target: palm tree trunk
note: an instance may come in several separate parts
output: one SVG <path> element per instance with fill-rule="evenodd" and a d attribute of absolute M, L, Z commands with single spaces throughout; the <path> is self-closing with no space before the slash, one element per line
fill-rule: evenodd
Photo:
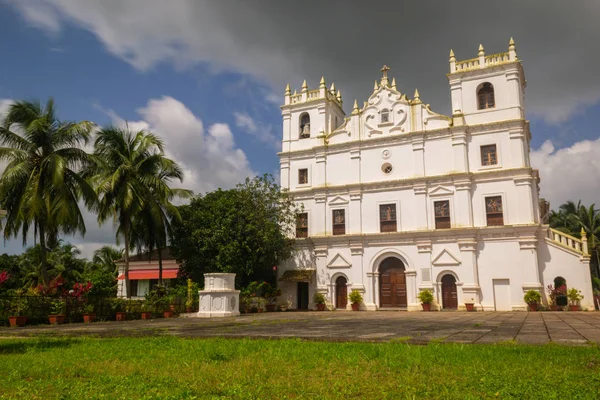
<path fill-rule="evenodd" d="M 159 279 L 159 285 L 163 286 L 163 273 L 162 254 L 161 248 L 159 245 L 157 248 L 158 255 L 159 269 L 158 281 Z"/>
<path fill-rule="evenodd" d="M 38 224 L 38 229 L 40 244 L 41 271 L 41 275 L 43 284 L 46 285 L 48 281 L 47 264 L 46 241 L 45 235 L 45 231 L 44 227 L 40 224 Z"/>
<path fill-rule="evenodd" d="M 129 277 L 129 252 L 130 242 L 129 244 L 130 236 L 129 228 L 128 224 L 125 224 L 123 231 L 125 239 L 125 249 L 124 256 L 125 262 L 124 271 L 125 279 L 126 297 L 131 298 L 130 288 L 131 288 Z"/>

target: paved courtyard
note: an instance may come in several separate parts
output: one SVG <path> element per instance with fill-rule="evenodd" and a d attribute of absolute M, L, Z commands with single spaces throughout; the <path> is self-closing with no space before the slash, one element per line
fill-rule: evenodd
<path fill-rule="evenodd" d="M 462 343 L 495 343 L 513 340 L 521 343 L 542 344 L 553 342 L 560 344 L 577 344 L 600 343 L 600 312 L 478 312 L 474 313 L 460 312 L 337 312 L 284 312 L 243 315 L 235 318 L 219 319 L 177 318 L 146 321 L 139 320 L 120 322 L 100 322 L 89 324 L 80 323 L 57 326 L 44 325 L 19 328 L 0 328 L 0 337 L 71 336 L 94 336 L 98 337 L 171 335 L 185 337 L 280 338 L 300 338 L 310 340 L 339 341 L 386 341 L 395 340 L 421 344 L 432 341 Z"/>

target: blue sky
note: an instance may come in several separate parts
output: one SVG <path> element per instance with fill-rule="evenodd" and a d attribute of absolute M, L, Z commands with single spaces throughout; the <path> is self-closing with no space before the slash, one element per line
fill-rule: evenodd
<path fill-rule="evenodd" d="M 55 97 L 61 119 L 90 120 L 100 125 L 128 121 L 132 126 L 150 129 L 164 137 L 168 150 L 190 174 L 184 185 L 200 192 L 233 185 L 255 173 L 278 173 L 277 151 L 281 133 L 280 104 L 286 81 L 299 90 L 303 78 L 315 87 L 323 74 L 342 91 L 347 112 L 355 97 L 361 102 L 367 98 L 383 63 L 390 65 L 401 91 L 411 93 L 418 87 L 423 100 L 441 113 L 449 113 L 449 92 L 446 79 L 448 50 L 452 47 L 458 59 L 472 58 L 481 41 L 489 52 L 505 52 L 509 37 L 515 36 L 519 57 L 523 59 L 528 85 L 526 96 L 532 135 L 532 161 L 542 174 L 542 193 L 555 206 L 568 199 L 600 203 L 599 172 L 600 83 L 594 65 L 600 65 L 595 45 L 600 39 L 596 23 L 600 8 L 586 1 L 564 13 L 562 2 L 514 3 L 512 19 L 501 17 L 510 4 L 483 6 L 480 10 L 457 2 L 432 11 L 422 5 L 403 6 L 390 2 L 384 15 L 366 3 L 330 2 L 326 4 L 307 3 L 302 6 L 268 1 L 195 2 L 182 0 L 174 3 L 131 0 L 110 3 L 91 0 L 0 0 L 0 49 L 1 53 L 0 106 L 14 100 Z M 90 215 L 86 238 L 72 238 L 88 254 L 102 243 L 112 243 L 114 236 L 110 225 L 97 229 Z M 20 252 L 20 241 L 8 241 L 4 251 Z M 498 15 L 483 26 L 477 16 Z M 302 16 L 323 15 L 318 21 L 305 21 Z M 449 13 L 460 14 L 448 21 Z"/>

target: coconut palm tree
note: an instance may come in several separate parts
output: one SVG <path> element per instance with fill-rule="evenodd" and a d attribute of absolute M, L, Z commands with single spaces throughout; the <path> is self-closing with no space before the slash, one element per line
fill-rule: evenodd
<path fill-rule="evenodd" d="M 107 245 L 105 245 L 99 249 L 95 250 L 93 256 L 93 264 L 101 266 L 103 270 L 109 271 L 116 276 L 118 272 L 118 267 L 115 262 L 123 257 L 124 250 L 122 248 L 120 249 Z"/>
<path fill-rule="evenodd" d="M 0 178 L 0 206 L 8 212 L 2 229 L 5 239 L 22 235 L 24 245 L 32 225 L 35 239 L 40 241 L 40 267 L 39 272 L 43 281 L 47 282 L 47 258 L 48 244 L 58 244 L 58 234 L 85 233 L 86 229 L 82 213 L 79 207 L 79 200 L 83 199 L 86 206 L 91 209 L 95 206 L 96 197 L 93 187 L 79 174 L 80 168 L 89 161 L 89 156 L 82 148 L 88 141 L 94 125 L 87 121 L 76 122 L 59 120 L 56 115 L 56 111 L 53 99 L 49 99 L 44 107 L 38 101 L 22 101 L 12 104 L 0 128 L 0 160 L 8 163 Z"/>
<path fill-rule="evenodd" d="M 154 210 L 152 204 L 155 200 L 161 203 L 172 197 L 173 190 L 167 186 L 171 178 L 183 179 L 183 173 L 176 163 L 165 157 L 162 140 L 154 134 L 145 131 L 131 132 L 128 127 L 107 126 L 98 132 L 95 140 L 93 157 L 94 163 L 87 172 L 95 184 L 99 198 L 99 208 L 98 219 L 101 224 L 111 216 L 117 224 L 117 241 L 122 238 L 124 243 L 124 275 L 127 292 L 129 297 L 129 258 L 132 239 L 132 231 L 136 219 L 147 208 Z M 167 178 L 160 175 L 165 171 L 170 171 Z"/>
<path fill-rule="evenodd" d="M 146 202 L 146 206 L 138 215 L 135 221 L 136 228 L 133 230 L 132 241 L 139 250 L 147 249 L 149 257 L 156 248 L 159 265 L 159 272 L 158 281 L 161 286 L 163 283 L 162 277 L 163 267 L 163 251 L 167 246 L 168 239 L 171 235 L 172 222 L 177 222 L 181 221 L 179 210 L 171 201 L 176 198 L 184 199 L 192 197 L 193 193 L 189 190 L 174 188 L 170 188 L 168 192 L 162 194 L 152 193 L 152 198 Z M 164 170 L 159 174 L 159 178 L 164 181 L 169 182 L 174 178 L 178 179 L 182 179 L 182 174 L 178 167 L 174 169 L 171 167 Z"/>

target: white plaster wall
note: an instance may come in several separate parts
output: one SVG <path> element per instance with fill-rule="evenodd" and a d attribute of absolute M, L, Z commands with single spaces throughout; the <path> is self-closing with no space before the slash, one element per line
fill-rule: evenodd
<path fill-rule="evenodd" d="M 447 174 L 453 170 L 453 157 L 452 142 L 450 138 L 445 138 L 441 139 L 425 140 L 424 160 L 425 158 L 425 175 L 431 176 Z"/>
<path fill-rule="evenodd" d="M 541 239 L 538 246 L 538 255 L 540 266 L 544 289 L 551 284 L 553 285 L 556 277 L 561 276 L 566 280 L 567 288 L 575 288 L 581 290 L 584 298 L 581 302 L 582 307 L 593 310 L 593 294 L 589 264 L 577 260 L 578 256 L 565 250 L 558 245 Z"/>

